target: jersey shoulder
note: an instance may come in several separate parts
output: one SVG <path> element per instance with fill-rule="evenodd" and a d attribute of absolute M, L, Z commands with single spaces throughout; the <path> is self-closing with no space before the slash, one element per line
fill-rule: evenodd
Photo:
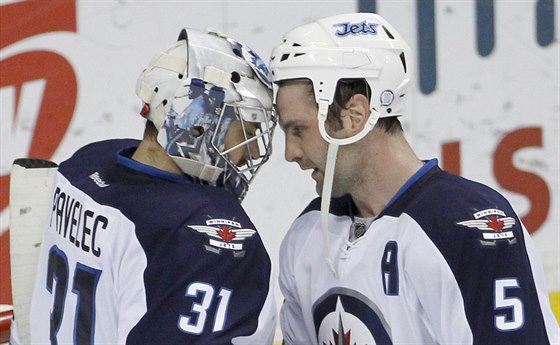
<path fill-rule="evenodd" d="M 408 214 L 428 232 L 435 228 L 460 226 L 470 228 L 480 227 L 486 230 L 493 230 L 497 231 L 512 227 L 520 224 L 518 217 L 509 202 L 500 193 L 486 185 L 448 173 L 436 167 L 430 171 L 411 187 L 393 204 L 383 214 L 398 217 L 404 213 Z"/>
<path fill-rule="evenodd" d="M 115 157 L 118 152 L 124 149 L 139 146 L 140 141 L 136 139 L 110 139 L 91 143 L 90 143 L 80 148 L 68 159 L 60 164 L 61 167 L 66 168 L 70 168 L 77 165 L 79 166 L 81 162 L 87 161 L 91 164 L 99 164 L 107 159 L 107 156 L 111 157 Z"/>
<path fill-rule="evenodd" d="M 475 343 L 492 338 L 501 343 L 517 343 L 532 339 L 537 342 L 545 344 L 547 339 L 543 314 L 540 306 L 535 275 L 540 276 L 540 268 L 534 266 L 530 260 L 527 241 L 531 241 L 520 219 L 504 196 L 488 186 L 443 171 L 436 166 L 414 184 L 388 211 L 386 215 L 414 220 L 416 231 L 424 233 L 442 255 L 462 295 L 466 316 L 471 327 Z M 496 324 L 495 304 L 499 295 L 504 293 L 504 286 L 524 304 L 523 316 L 518 314 L 513 318 L 500 325 Z M 514 325 L 519 328 L 514 332 L 503 332 Z"/>

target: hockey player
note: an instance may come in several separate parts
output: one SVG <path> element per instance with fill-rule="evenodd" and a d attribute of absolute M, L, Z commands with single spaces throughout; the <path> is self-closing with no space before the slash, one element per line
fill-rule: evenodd
<path fill-rule="evenodd" d="M 157 55 L 139 77 L 136 92 L 145 103 L 141 113 L 147 120 L 143 140 L 128 139 L 107 140 L 85 146 L 59 166 L 52 197 L 52 207 L 43 239 L 31 310 L 31 343 L 125 344 L 272 344 L 275 328 L 275 310 L 270 260 L 257 231 L 240 204 L 252 179 L 271 153 L 271 139 L 276 120 L 272 111 L 272 92 L 270 75 L 255 52 L 223 34 L 183 28 L 178 40 Z M 169 114 L 182 114 L 194 97 L 187 97 L 190 85 L 196 85 L 203 94 L 220 93 L 223 101 L 214 103 L 211 112 L 190 113 L 192 128 L 185 128 L 173 150 L 165 151 L 170 138 L 164 125 Z"/>
<path fill-rule="evenodd" d="M 286 135 L 285 158 L 312 172 L 320 198 L 313 201 L 294 222 L 280 248 L 280 286 L 285 299 L 279 316 L 286 344 L 558 344 L 559 329 L 550 307 L 541 266 L 531 238 L 507 200 L 491 188 L 442 171 L 435 159 L 423 161 L 418 158 L 405 139 L 399 118 L 405 114 L 411 63 L 408 45 L 394 28 L 379 15 L 361 13 L 329 17 L 299 27 L 287 33 L 283 42 L 273 50 L 270 64 L 279 123 Z"/>

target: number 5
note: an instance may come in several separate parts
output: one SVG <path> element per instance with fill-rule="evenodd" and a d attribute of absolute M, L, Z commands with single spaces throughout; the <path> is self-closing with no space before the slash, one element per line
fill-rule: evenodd
<path fill-rule="evenodd" d="M 505 309 L 511 309 L 511 316 L 504 314 L 495 315 L 495 327 L 501 331 L 513 331 L 522 327 L 524 323 L 524 310 L 522 301 L 518 298 L 514 297 L 507 297 L 506 292 L 508 289 L 519 288 L 518 282 L 516 278 L 512 278 L 508 279 L 499 279 L 495 281 L 495 310 L 497 311 Z"/>

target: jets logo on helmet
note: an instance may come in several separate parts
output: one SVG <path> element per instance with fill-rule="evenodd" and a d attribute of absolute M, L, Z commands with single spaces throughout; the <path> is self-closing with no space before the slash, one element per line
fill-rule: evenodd
<path fill-rule="evenodd" d="M 365 20 L 360 23 L 353 23 L 348 22 L 335 24 L 332 26 L 339 27 L 339 31 L 335 33 L 337 36 L 345 36 L 351 34 L 355 35 L 364 34 L 370 34 L 374 35 L 377 34 L 377 27 L 380 25 L 376 23 L 369 23 Z"/>

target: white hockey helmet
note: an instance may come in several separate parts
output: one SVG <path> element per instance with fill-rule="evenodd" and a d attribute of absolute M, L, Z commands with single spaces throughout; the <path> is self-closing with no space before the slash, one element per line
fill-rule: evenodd
<path fill-rule="evenodd" d="M 181 32 L 177 41 L 157 54 L 139 76 L 136 87 L 136 93 L 144 103 L 141 114 L 154 123 L 158 131 L 158 141 L 184 173 L 213 185 L 224 186 L 242 200 L 250 183 L 260 168 L 268 159 L 271 153 L 271 143 L 276 120 L 272 105 L 271 75 L 265 63 L 253 50 L 221 33 L 210 30 L 202 32 L 185 27 Z M 234 120 L 239 120 L 244 139 L 241 143 L 226 149 L 225 140 L 227 130 Z M 230 158 L 230 153 L 239 147 L 248 150 L 249 158 L 239 167 Z M 258 144 L 259 152 L 249 149 L 255 146 L 254 141 Z"/>
<path fill-rule="evenodd" d="M 324 139 L 329 142 L 335 142 L 340 145 L 349 144 L 363 138 L 375 125 L 379 117 L 403 116 L 410 77 L 410 48 L 398 32 L 382 17 L 373 13 L 352 13 L 323 18 L 296 28 L 288 32 L 284 37 L 283 43 L 273 49 L 270 63 L 274 84 L 274 104 L 278 88 L 277 81 L 305 78 L 312 82 L 316 101 L 319 107 L 319 129 Z M 344 139 L 334 139 L 324 130 L 328 107 L 333 102 L 338 80 L 347 78 L 364 79 L 371 89 L 370 104 L 371 114 L 364 129 L 353 137 Z"/>

